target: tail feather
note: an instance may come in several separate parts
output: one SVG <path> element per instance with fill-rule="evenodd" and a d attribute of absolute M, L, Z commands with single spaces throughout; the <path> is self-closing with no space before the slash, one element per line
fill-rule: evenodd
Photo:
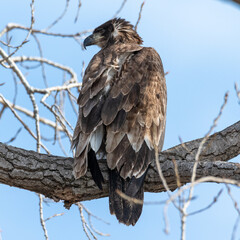
<path fill-rule="evenodd" d="M 109 205 L 111 214 L 115 214 L 118 220 L 123 223 L 127 225 L 135 225 L 139 218 L 141 214 L 143 205 L 138 203 L 134 203 L 124 199 L 115 191 L 119 190 L 125 194 L 132 198 L 138 199 L 143 201 L 144 196 L 143 189 L 143 185 L 146 173 L 139 178 L 132 177 L 131 179 L 123 179 L 116 170 L 109 170 Z"/>
<path fill-rule="evenodd" d="M 100 189 L 102 190 L 102 183 L 104 183 L 104 179 L 102 175 L 101 171 L 98 164 L 95 152 L 91 149 L 88 153 L 88 166 L 89 168 L 94 181 L 99 188 Z"/>

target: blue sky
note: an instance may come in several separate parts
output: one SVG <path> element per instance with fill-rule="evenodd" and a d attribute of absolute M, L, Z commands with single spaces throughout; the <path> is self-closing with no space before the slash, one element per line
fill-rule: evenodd
<path fill-rule="evenodd" d="M 179 143 L 179 136 L 185 141 L 202 137 L 209 129 L 221 106 L 225 92 L 229 90 L 229 99 L 226 107 L 215 131 L 220 130 L 238 121 L 240 116 L 240 109 L 234 88 L 234 82 L 240 83 L 240 7 L 223 1 L 213 0 L 191 0 L 176 1 L 151 0 L 145 2 L 138 31 L 144 41 L 144 46 L 154 47 L 161 56 L 165 71 L 170 72 L 166 77 L 168 92 L 167 123 L 164 150 Z M 93 213 L 111 224 L 109 226 L 94 219 L 95 228 L 112 235 L 105 239 L 162 239 L 171 240 L 180 239 L 180 222 L 179 213 L 171 206 L 168 213 L 170 226 L 170 232 L 167 236 L 164 232 L 163 205 L 146 205 L 139 221 L 135 227 L 127 227 L 118 223 L 114 216 L 110 215 L 108 207 L 108 198 L 83 202 Z M 205 212 L 188 218 L 187 223 L 187 238 L 192 240 L 213 239 L 225 240 L 230 238 L 237 214 L 224 186 L 215 184 L 203 184 L 196 187 L 195 194 L 196 198 L 190 206 L 189 211 L 193 211 L 206 206 L 211 202 L 221 188 L 225 189 L 222 196 L 212 208 Z M 0 227 L 3 240 L 33 240 L 44 239 L 39 221 L 38 206 L 38 199 L 36 194 L 27 191 L 0 185 Z M 122 1 L 99 0 L 82 1 L 78 23 L 74 23 L 77 6 L 77 1 L 71 0 L 68 12 L 63 20 L 51 30 L 52 32 L 73 33 L 87 29 L 92 29 L 110 19 L 120 6 Z M 82 66 L 82 61 L 88 62 L 97 51 L 98 47 L 92 47 L 85 51 L 73 40 L 40 36 L 44 57 L 69 66 L 78 74 L 79 82 Z M 87 239 L 82 230 L 79 213 L 75 205 L 69 210 L 64 209 L 62 203 L 50 203 L 44 206 L 44 214 L 46 218 L 56 213 L 65 212 L 64 216 L 52 219 L 46 223 L 49 234 L 49 239 L 55 240 L 68 239 Z M 30 1 L 1 0 L 0 30 L 4 28 L 7 23 L 13 22 L 29 26 L 30 10 Z M 49 25 L 63 10 L 66 1 L 57 1 L 35 0 L 35 28 L 42 29 Z M 4 142 L 10 139 L 16 132 L 19 127 L 18 122 L 14 120 L 10 111 L 6 111 L 0 121 L 0 141 Z M 13 96 L 13 82 L 11 72 L 0 67 L 0 83 L 5 82 L 0 91 L 7 99 L 12 100 Z M 119 15 L 135 24 L 137 19 L 141 1 L 128 0 L 125 7 Z M 35 143 L 23 129 L 13 145 L 27 149 L 35 150 Z M 16 55 L 35 56 L 39 54 L 34 39 L 27 43 Z M 47 67 L 49 85 L 53 86 L 62 82 L 62 74 Z M 34 86 L 42 87 L 41 72 L 37 70 L 28 73 L 27 77 Z M 167 198 L 165 193 L 154 194 L 146 193 L 145 197 L 146 201 L 161 201 Z M 20 98 L 24 91 L 19 85 L 18 104 L 31 109 L 31 105 L 28 99 Z M 19 44 L 26 34 L 16 30 L 13 35 L 12 45 Z M 60 147 L 49 144 L 52 153 L 61 155 Z M 240 199 L 240 194 L 236 188 L 232 188 L 235 199 Z M 50 117 L 45 109 L 39 109 L 42 116 Z M 25 119 L 33 130 L 35 125 L 31 120 Z M 76 117 L 74 114 L 70 119 L 71 123 L 75 125 Z M 42 131 L 45 136 L 51 132 L 43 128 Z"/>

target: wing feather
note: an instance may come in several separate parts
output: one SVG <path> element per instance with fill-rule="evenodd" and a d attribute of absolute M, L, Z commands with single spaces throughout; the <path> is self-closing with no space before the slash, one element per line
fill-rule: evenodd
<path fill-rule="evenodd" d="M 108 131 L 107 135 L 106 146 L 106 152 L 109 153 L 113 152 L 115 149 L 119 144 L 125 135 L 125 133 L 123 132 L 117 132 L 117 133 L 112 131 Z"/>
<path fill-rule="evenodd" d="M 109 128 L 108 126 L 109 132 L 113 132 L 115 133 L 119 131 L 122 127 L 126 120 L 126 116 L 127 114 L 123 109 L 119 111 L 117 115 L 113 121 L 109 126 Z"/>
<path fill-rule="evenodd" d="M 78 143 L 76 147 L 75 156 L 77 157 L 81 156 L 79 155 L 84 151 L 87 146 L 89 142 L 90 136 L 89 134 L 85 134 L 82 132 L 81 132 L 78 137 Z"/>
<path fill-rule="evenodd" d="M 92 110 L 98 103 L 101 96 L 101 94 L 97 95 L 90 100 L 92 101 L 87 100 L 85 104 L 84 104 L 82 108 L 83 116 L 84 117 L 88 116 L 89 114 Z"/>
<path fill-rule="evenodd" d="M 119 105 L 120 106 L 123 99 L 123 95 L 121 93 L 115 98 L 111 98 L 113 97 L 108 96 L 103 106 L 101 113 L 101 117 L 103 121 L 104 124 L 107 125 L 111 124 L 116 117 L 118 113 L 119 109 Z"/>
<path fill-rule="evenodd" d="M 79 122 L 76 128 L 73 141 L 78 150 L 76 154 L 82 157 L 91 141 L 96 151 L 100 146 L 104 138 L 101 131 L 100 138 L 95 130 L 102 124 L 106 130 L 106 144 L 105 149 L 107 153 L 107 164 L 110 169 L 116 168 L 124 179 L 128 177 L 141 177 L 148 167 L 152 159 L 153 148 L 156 144 L 161 149 L 163 142 L 165 127 L 166 105 L 166 87 L 163 69 L 161 59 L 155 50 L 151 48 L 143 48 L 139 46 L 134 46 L 130 44 L 123 44 L 103 49 L 97 54 L 93 58 L 86 69 L 83 81 L 83 87 L 79 96 L 78 102 L 80 107 L 80 115 Z M 121 72 L 117 72 L 119 68 L 114 67 L 122 56 L 123 65 L 119 67 Z M 76 141 L 85 138 L 87 143 L 82 145 Z M 84 169 L 81 174 L 85 171 L 86 164 L 79 163 Z M 96 135 L 91 135 L 94 131 Z M 82 137 L 81 132 L 84 133 Z"/>
<path fill-rule="evenodd" d="M 107 155 L 107 163 L 109 168 L 112 169 L 116 168 L 119 161 L 126 152 L 129 147 L 129 143 L 127 139 L 127 138 L 126 134 L 114 150 L 113 152 L 108 152 Z"/>
<path fill-rule="evenodd" d="M 146 171 L 153 158 L 154 146 L 161 146 L 159 150 L 161 150 L 165 128 L 166 104 L 166 87 L 163 69 L 161 59 L 155 50 L 151 48 L 144 48 L 131 56 L 124 64 L 121 72 L 119 76 L 115 81 L 110 91 L 102 111 L 102 116 L 103 122 L 106 126 L 107 136 L 107 160 L 108 166 L 112 169 L 116 168 L 120 174 L 124 179 L 134 176 L 138 178 L 142 176 Z M 116 138 L 115 144 L 109 144 Z"/>
<path fill-rule="evenodd" d="M 101 111 L 104 104 L 104 98 L 100 98 L 97 104 L 96 105 L 86 117 L 82 116 L 81 123 L 82 127 L 82 131 L 85 133 L 90 133 L 94 131 L 95 131 L 96 127 L 100 124 L 101 124 Z"/>
<path fill-rule="evenodd" d="M 77 157 L 77 156 L 74 157 L 73 172 L 75 178 L 77 179 L 85 175 L 87 171 L 88 163 L 87 155 L 88 151 L 88 148 L 84 148 L 86 149 Z"/>
<path fill-rule="evenodd" d="M 124 105 L 123 104 L 123 109 L 127 112 L 129 112 L 132 108 L 136 106 L 139 101 L 140 92 L 140 88 L 139 84 L 136 83 L 131 89 L 131 90 L 128 95 L 127 99 Z"/>

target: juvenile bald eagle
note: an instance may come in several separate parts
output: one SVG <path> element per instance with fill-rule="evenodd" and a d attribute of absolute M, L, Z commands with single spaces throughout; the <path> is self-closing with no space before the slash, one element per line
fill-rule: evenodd
<path fill-rule="evenodd" d="M 142 212 L 142 205 L 130 202 L 122 198 L 116 193 L 117 189 L 133 198 L 143 200 L 143 185 L 149 164 L 154 158 L 154 149 L 161 151 L 164 139 L 167 97 L 163 66 L 159 55 L 153 48 L 141 47 L 143 41 L 130 23 L 120 18 L 115 18 L 96 28 L 92 34 L 84 40 L 84 47 L 97 44 L 101 49 L 91 60 L 84 74 L 82 86 L 78 99 L 79 109 L 79 114 L 72 141 L 72 145 L 75 150 L 73 173 L 76 179 L 84 176 L 88 167 L 96 184 L 101 189 L 104 180 L 97 162 L 97 157 L 106 157 L 109 170 L 109 204 L 111 214 L 115 214 L 118 220 L 127 225 L 135 225 Z"/>

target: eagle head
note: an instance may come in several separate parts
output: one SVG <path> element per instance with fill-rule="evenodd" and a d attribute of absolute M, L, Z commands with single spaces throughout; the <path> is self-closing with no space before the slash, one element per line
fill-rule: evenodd
<path fill-rule="evenodd" d="M 104 48 L 113 44 L 122 43 L 127 43 L 142 44 L 142 39 L 134 29 L 133 25 L 124 19 L 119 18 L 115 18 L 113 19 L 108 21 L 96 28 L 91 35 L 87 37 L 84 41 L 84 48 L 86 48 L 86 46 L 94 45 L 98 45 L 100 48 Z"/>

